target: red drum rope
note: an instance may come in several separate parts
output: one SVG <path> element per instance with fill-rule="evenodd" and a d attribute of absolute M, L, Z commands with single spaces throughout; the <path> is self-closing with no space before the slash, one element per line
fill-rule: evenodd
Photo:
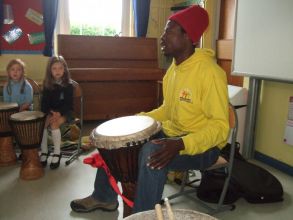
<path fill-rule="evenodd" d="M 116 193 L 121 196 L 124 201 L 128 206 L 132 208 L 133 206 L 133 202 L 128 199 L 124 196 L 122 194 L 120 191 L 116 181 L 114 177 L 112 176 L 108 167 L 104 161 L 99 153 L 94 153 L 96 154 L 93 154 L 89 157 L 88 157 L 83 160 L 83 163 L 88 164 L 95 168 L 103 168 L 105 171 L 108 177 L 109 182 L 111 186 Z"/>

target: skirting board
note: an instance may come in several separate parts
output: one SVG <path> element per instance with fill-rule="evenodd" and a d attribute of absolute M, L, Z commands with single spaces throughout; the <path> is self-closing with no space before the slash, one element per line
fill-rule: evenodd
<path fill-rule="evenodd" d="M 263 154 L 257 151 L 255 151 L 254 157 L 255 159 L 271 166 L 289 175 L 293 176 L 293 167 L 289 165 L 277 160 L 273 158 Z"/>

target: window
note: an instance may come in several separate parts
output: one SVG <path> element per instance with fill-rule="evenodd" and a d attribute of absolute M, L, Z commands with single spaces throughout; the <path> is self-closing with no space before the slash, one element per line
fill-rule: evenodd
<path fill-rule="evenodd" d="M 122 0 L 70 0 L 69 3 L 69 8 L 70 30 L 70 34 L 81 35 L 92 35 L 113 36 L 121 34 L 122 12 Z"/>
<path fill-rule="evenodd" d="M 102 35 L 113 36 L 117 35 L 126 36 L 134 36 L 133 23 L 132 0 L 63 0 L 59 1 L 57 21 L 56 22 L 56 34 L 67 34 L 90 35 Z"/>

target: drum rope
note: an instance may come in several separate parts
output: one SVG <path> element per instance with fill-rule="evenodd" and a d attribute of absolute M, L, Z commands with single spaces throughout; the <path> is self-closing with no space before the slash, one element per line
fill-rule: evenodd
<path fill-rule="evenodd" d="M 82 161 L 86 164 L 88 164 L 95 168 L 103 168 L 108 177 L 109 182 L 114 191 L 119 195 L 120 195 L 123 200 L 128 206 L 132 208 L 133 206 L 133 202 L 126 198 L 121 192 L 114 177 L 112 175 L 108 167 L 103 159 L 99 153 L 94 153 L 96 154 L 93 154 L 89 157 L 86 158 Z"/>

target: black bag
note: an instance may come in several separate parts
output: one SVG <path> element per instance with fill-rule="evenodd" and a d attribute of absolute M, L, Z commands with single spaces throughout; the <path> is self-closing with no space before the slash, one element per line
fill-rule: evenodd
<path fill-rule="evenodd" d="M 245 198 L 248 202 L 253 203 L 267 203 L 283 201 L 283 189 L 281 184 L 278 179 L 266 170 L 256 165 L 246 161 L 241 155 L 237 147 L 235 154 L 234 163 L 230 183 L 228 187 L 227 194 L 224 200 L 224 204 L 229 204 L 234 203 L 237 199 L 241 197 Z M 226 176 L 225 172 L 221 172 L 213 170 L 209 171 L 202 172 L 202 179 L 198 189 L 197 194 L 198 198 L 204 201 L 213 203 L 217 203 L 221 194 Z M 222 150 L 222 154 L 226 159 L 230 148 L 229 144 Z"/>
<path fill-rule="evenodd" d="M 211 203 L 218 203 L 223 187 L 225 179 L 225 173 L 220 171 L 221 172 L 209 171 L 204 171 L 202 174 L 201 182 L 197 191 L 197 197 L 203 201 Z M 228 184 L 228 188 L 223 204 L 232 204 L 238 200 L 241 196 L 239 192 L 238 185 L 233 182 L 233 180 L 231 180 L 229 186 Z"/>
<path fill-rule="evenodd" d="M 283 188 L 281 184 L 277 178 L 269 172 L 263 168 L 256 165 L 248 162 L 235 159 L 232 174 L 232 179 L 238 183 L 240 192 L 243 198 L 247 199 L 247 202 L 254 203 L 269 203 L 283 201 Z"/>

